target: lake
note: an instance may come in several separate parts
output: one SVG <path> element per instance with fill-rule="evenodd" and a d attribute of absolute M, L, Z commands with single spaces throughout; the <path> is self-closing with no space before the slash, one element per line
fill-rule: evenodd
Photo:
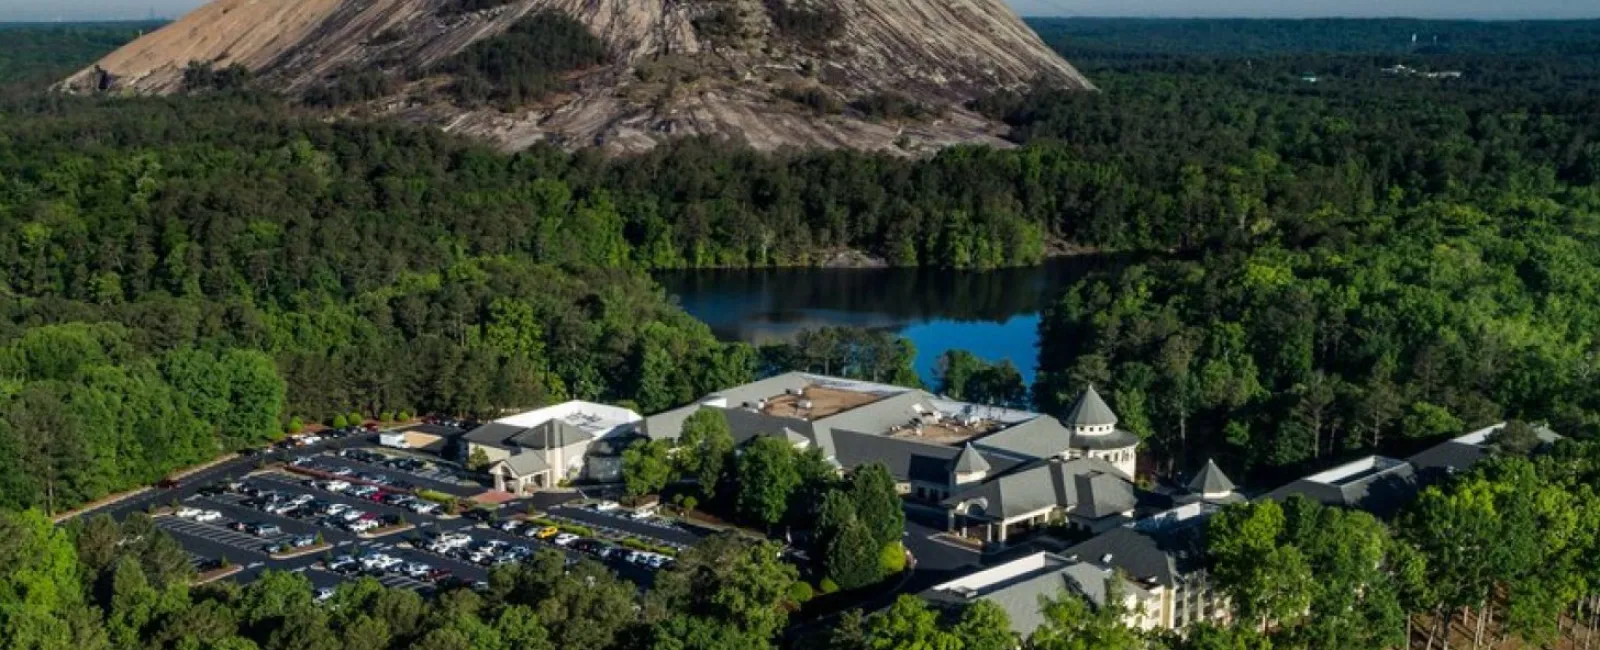
<path fill-rule="evenodd" d="M 813 268 L 680 271 L 656 275 L 669 294 L 690 314 L 707 323 L 719 338 L 760 344 L 787 340 L 802 330 L 826 326 L 844 326 L 890 330 L 912 340 L 917 350 L 916 369 L 931 387 L 935 361 L 947 350 L 960 347 L 990 361 L 1010 359 L 1019 369 L 1030 386 L 1037 366 L 1037 334 L 1041 310 L 1077 280 L 1110 263 L 1097 257 L 1054 258 L 1041 266 L 981 272 L 926 269 L 835 269 Z"/>

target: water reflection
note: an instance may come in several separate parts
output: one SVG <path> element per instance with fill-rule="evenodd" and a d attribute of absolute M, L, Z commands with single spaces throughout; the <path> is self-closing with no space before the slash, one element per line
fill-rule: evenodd
<path fill-rule="evenodd" d="M 801 330 L 831 325 L 891 330 L 911 339 L 918 349 L 918 372 L 929 382 L 936 358 L 950 348 L 965 348 L 989 360 L 1010 359 L 1031 383 L 1037 358 L 1035 343 L 1041 308 L 1061 291 L 1090 272 L 1113 263 L 1101 257 L 1057 258 L 1037 267 L 981 272 L 946 271 L 926 269 L 788 269 L 710 270 L 663 273 L 657 278 L 686 311 L 707 323 L 720 338 L 758 343 L 788 340 Z"/>

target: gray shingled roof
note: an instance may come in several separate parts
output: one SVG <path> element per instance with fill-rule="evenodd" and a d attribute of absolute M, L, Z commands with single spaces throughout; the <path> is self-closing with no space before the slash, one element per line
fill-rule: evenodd
<path fill-rule="evenodd" d="M 463 438 L 472 443 L 507 449 L 511 447 L 507 440 L 527 430 L 523 427 L 495 422 L 491 422 L 476 428 L 466 433 Z"/>
<path fill-rule="evenodd" d="M 836 429 L 879 434 L 888 432 L 896 427 L 912 425 L 921 414 L 934 412 L 932 395 L 920 390 L 912 390 L 904 393 L 886 397 L 815 420 L 818 425 Z"/>
<path fill-rule="evenodd" d="M 529 476 L 549 469 L 541 454 L 532 452 L 525 452 L 508 457 L 502 461 L 519 477 Z"/>
<path fill-rule="evenodd" d="M 1071 447 L 1079 449 L 1098 450 L 1123 449 L 1137 446 L 1141 442 L 1137 434 L 1121 429 L 1114 429 L 1110 432 L 1090 435 L 1086 434 L 1073 435 Z"/>
<path fill-rule="evenodd" d="M 1074 426 L 1092 426 L 1115 425 L 1117 421 L 1117 417 L 1091 384 L 1078 399 L 1063 419 L 1066 424 Z"/>
<path fill-rule="evenodd" d="M 1054 418 L 1047 416 L 1040 416 L 985 436 L 974 441 L 980 448 L 990 449 L 1003 453 L 1033 459 L 1041 459 L 1059 455 L 1072 446 L 1072 437 L 1070 431 Z"/>
<path fill-rule="evenodd" d="M 1115 515 L 1135 508 L 1136 497 L 1131 480 L 1103 459 L 1077 459 L 1066 461 L 1051 459 L 1031 463 L 983 482 L 949 497 L 944 503 L 952 507 L 979 498 L 983 504 L 983 517 L 1002 518 L 1017 516 L 1051 507 L 1067 508 L 1072 514 L 1091 519 Z"/>
<path fill-rule="evenodd" d="M 961 448 L 932 444 L 905 438 L 899 438 L 841 430 L 828 431 L 833 455 L 843 467 L 851 468 L 873 462 L 880 462 L 886 465 L 891 474 L 897 478 L 938 484 L 949 483 L 952 466 L 963 452 Z M 1007 469 L 1017 465 L 1018 461 L 991 455 L 982 459 L 993 468 Z"/>
<path fill-rule="evenodd" d="M 1116 578 L 1115 573 L 1087 562 L 1075 562 L 1056 555 L 1047 555 L 1045 567 L 996 584 L 984 587 L 971 594 L 933 589 L 923 593 L 923 597 L 935 603 L 956 607 L 963 607 L 974 599 L 989 600 L 1007 613 L 1012 631 L 1024 637 L 1028 636 L 1045 622 L 1041 606 L 1044 598 L 1055 599 L 1076 595 L 1084 598 L 1097 608 L 1105 605 L 1108 581 Z M 1148 598 L 1148 592 L 1135 583 L 1123 579 L 1122 586 L 1125 592 Z"/>
<path fill-rule="evenodd" d="M 1130 526 L 1117 527 L 1062 551 L 1061 555 L 1098 563 L 1108 560 L 1109 566 L 1120 569 L 1132 580 L 1153 580 L 1168 587 L 1176 586 L 1184 575 L 1203 569 L 1205 561 L 1204 533 L 1206 517 L 1154 530 L 1144 530 Z"/>
<path fill-rule="evenodd" d="M 515 435 L 510 438 L 511 442 L 522 448 L 535 449 L 550 449 L 567 447 L 591 441 L 596 437 L 592 433 L 560 419 L 552 419 Z"/>
<path fill-rule="evenodd" d="M 956 459 L 953 468 L 954 472 L 967 474 L 979 472 L 988 472 L 992 467 L 976 450 L 970 442 L 962 450 L 960 454 Z"/>
<path fill-rule="evenodd" d="M 1232 492 L 1237 488 L 1234 484 L 1213 461 L 1208 459 L 1207 463 L 1203 469 L 1192 478 L 1187 487 L 1191 492 L 1199 494 L 1214 494 Z"/>
<path fill-rule="evenodd" d="M 1336 484 L 1314 481 L 1303 478 L 1265 494 L 1258 499 L 1271 499 L 1281 502 L 1296 494 L 1327 505 L 1363 510 L 1379 517 L 1388 517 L 1413 500 L 1421 488 L 1415 466 L 1407 461 L 1342 481 Z"/>

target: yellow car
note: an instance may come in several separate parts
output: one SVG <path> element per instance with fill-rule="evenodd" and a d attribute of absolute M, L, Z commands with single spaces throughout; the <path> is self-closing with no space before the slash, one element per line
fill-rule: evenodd
<path fill-rule="evenodd" d="M 549 539 L 555 536 L 560 532 L 558 528 L 554 526 L 547 526 L 537 531 L 535 535 L 536 539 L 544 540 Z"/>

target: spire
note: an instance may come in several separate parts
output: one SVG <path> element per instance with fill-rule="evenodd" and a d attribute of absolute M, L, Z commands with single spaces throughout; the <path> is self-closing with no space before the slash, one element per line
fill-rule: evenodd
<path fill-rule="evenodd" d="M 1187 486 L 1190 492 L 1203 495 L 1219 495 L 1231 493 L 1235 490 L 1235 485 L 1212 460 L 1208 460 L 1204 468 L 1193 477 Z"/>
<path fill-rule="evenodd" d="M 1069 411 L 1064 419 L 1065 424 L 1075 427 L 1110 426 L 1117 424 L 1117 417 L 1101 397 L 1091 383 Z"/>
<path fill-rule="evenodd" d="M 958 474 L 967 474 L 990 471 L 991 467 L 987 461 L 981 456 L 969 442 L 955 460 L 953 471 Z"/>

